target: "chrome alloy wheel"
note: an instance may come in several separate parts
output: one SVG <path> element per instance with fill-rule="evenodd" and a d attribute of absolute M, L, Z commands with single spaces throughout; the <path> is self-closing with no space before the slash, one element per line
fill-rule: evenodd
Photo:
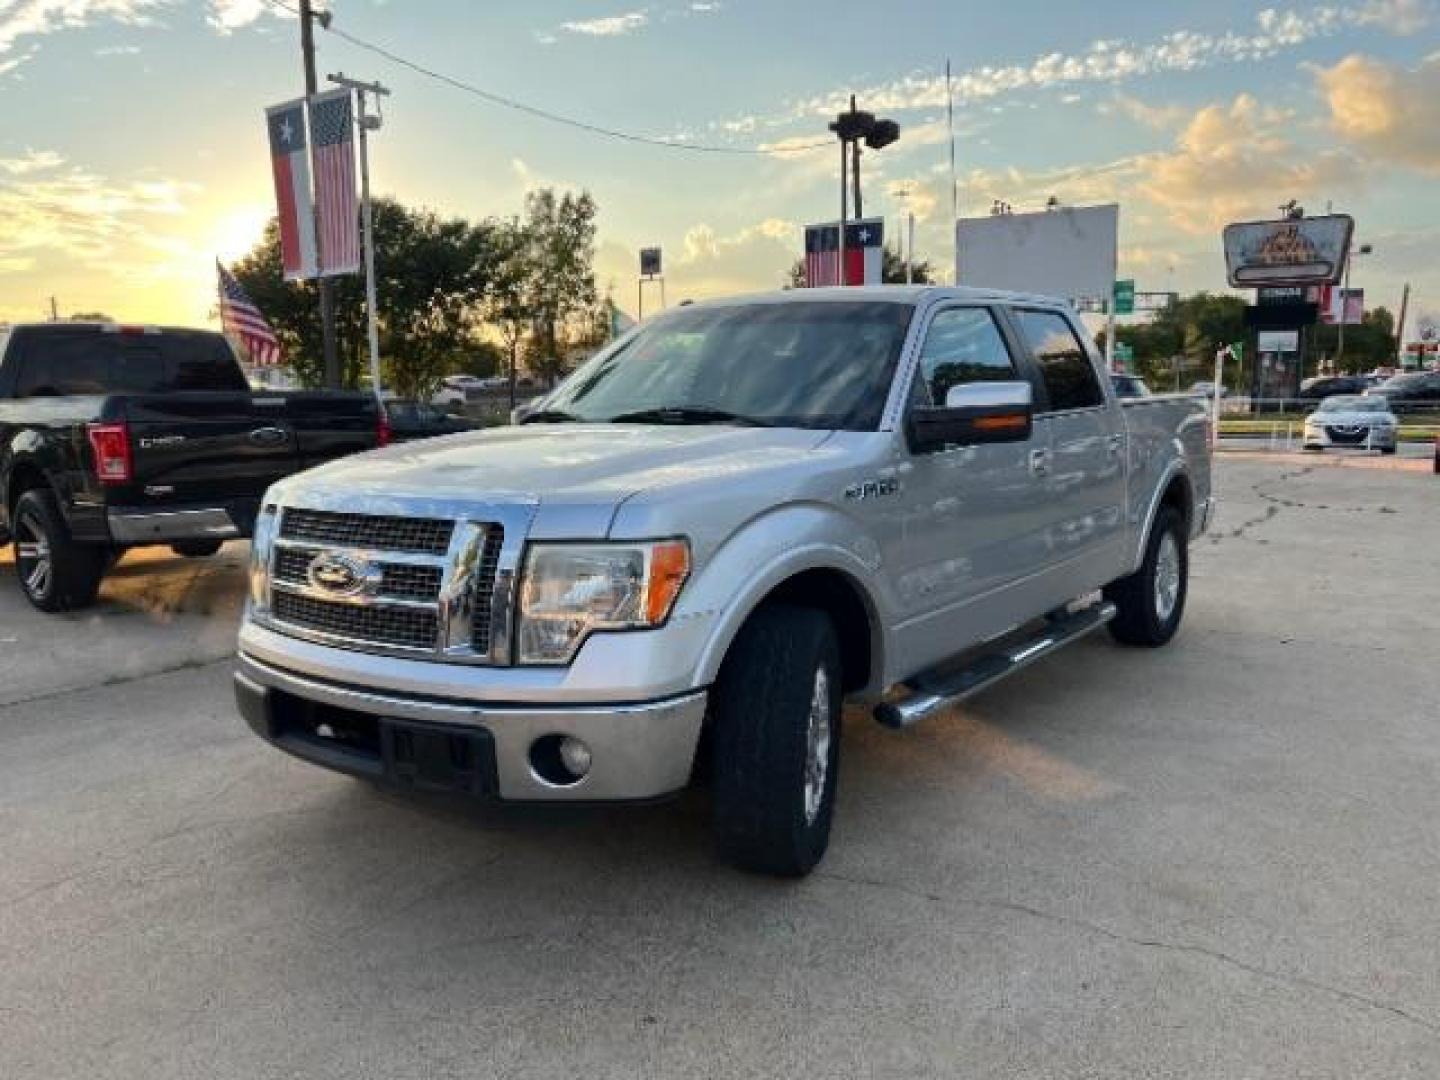
<path fill-rule="evenodd" d="M 50 547 L 40 524 L 31 514 L 23 514 L 16 523 L 15 536 L 17 573 L 26 591 L 32 598 L 39 599 L 44 597 L 49 589 L 53 571 Z"/>
<path fill-rule="evenodd" d="M 1160 539 L 1154 574 L 1154 594 L 1155 612 L 1161 623 L 1168 622 L 1176 607 L 1181 589 L 1181 562 L 1179 548 L 1173 532 L 1167 530 Z"/>
<path fill-rule="evenodd" d="M 832 728 L 829 678 L 825 666 L 821 665 L 816 669 L 807 725 L 807 743 L 804 773 L 804 809 L 806 826 L 813 824 L 819 814 L 824 797 L 828 778 Z"/>

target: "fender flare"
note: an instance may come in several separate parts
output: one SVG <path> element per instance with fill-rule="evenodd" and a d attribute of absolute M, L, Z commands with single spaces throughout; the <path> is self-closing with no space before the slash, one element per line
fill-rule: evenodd
<path fill-rule="evenodd" d="M 725 657 L 741 628 L 758 607 L 785 581 L 808 571 L 826 571 L 839 574 L 848 580 L 864 605 L 869 626 L 871 659 L 869 678 L 864 692 L 871 692 L 884 671 L 884 621 L 872 586 L 874 571 L 855 553 L 839 545 L 817 541 L 780 552 L 756 569 L 747 579 L 745 585 L 723 608 L 716 611 L 715 623 L 701 652 L 697 672 L 698 685 L 709 685 L 715 681 Z"/>
<path fill-rule="evenodd" d="M 1170 462 L 1155 485 L 1143 521 L 1143 527 L 1136 532 L 1136 543 L 1133 550 L 1130 565 L 1132 571 L 1138 568 L 1145 552 L 1149 537 L 1165 493 L 1177 478 L 1183 482 L 1186 493 L 1189 514 L 1192 521 L 1194 512 L 1194 492 L 1188 469 L 1183 460 L 1177 457 Z"/>

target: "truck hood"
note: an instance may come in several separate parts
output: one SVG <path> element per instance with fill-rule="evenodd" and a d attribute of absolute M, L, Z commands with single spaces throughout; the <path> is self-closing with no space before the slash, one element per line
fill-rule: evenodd
<path fill-rule="evenodd" d="M 793 464 L 831 437 L 830 431 L 712 426 L 650 426 L 603 424 L 562 424 L 496 428 L 399 445 L 342 459 L 296 476 L 276 486 L 271 496 L 282 501 L 300 500 L 308 492 L 330 496 L 340 493 L 500 502 L 532 502 L 541 505 L 616 505 L 640 490 L 707 477 L 724 484 L 743 483 L 747 475 Z"/>

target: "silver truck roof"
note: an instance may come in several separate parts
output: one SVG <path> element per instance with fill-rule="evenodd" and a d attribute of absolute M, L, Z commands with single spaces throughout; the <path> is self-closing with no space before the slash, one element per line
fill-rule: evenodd
<path fill-rule="evenodd" d="M 1007 302 L 1069 307 L 1068 301 L 1052 296 L 973 287 L 936 285 L 873 285 L 790 289 L 734 296 L 694 302 L 693 306 L 706 308 L 759 303 L 792 303 L 816 301 L 875 301 L 901 303 L 916 305 L 947 300 L 965 300 L 979 302 Z"/>

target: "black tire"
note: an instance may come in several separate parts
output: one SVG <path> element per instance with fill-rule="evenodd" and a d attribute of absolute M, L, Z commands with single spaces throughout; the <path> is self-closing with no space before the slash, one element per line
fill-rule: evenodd
<path fill-rule="evenodd" d="M 170 546 L 175 555 L 188 558 L 203 558 L 210 557 L 218 553 L 223 545 L 223 540 L 193 540 L 176 543 Z"/>
<path fill-rule="evenodd" d="M 1188 589 L 1188 546 L 1183 516 L 1175 508 L 1163 505 L 1157 514 L 1150 533 L 1141 567 L 1135 573 L 1111 583 L 1104 590 L 1105 597 L 1117 606 L 1117 615 L 1108 625 L 1113 638 L 1122 644 L 1144 647 L 1157 647 L 1167 644 L 1177 632 L 1183 615 Z M 1178 575 L 1167 613 L 1161 590 L 1157 588 L 1162 547 L 1167 543 L 1167 536 L 1173 543 Z"/>
<path fill-rule="evenodd" d="M 841 724 L 842 678 L 839 648 L 833 626 L 825 614 L 814 609 L 773 605 L 758 610 L 743 628 L 726 657 L 712 694 L 714 831 L 718 851 L 724 859 L 744 870 L 796 878 L 810 872 L 822 858 L 828 845 L 837 789 Z M 828 719 L 828 750 L 812 757 L 811 712 L 823 672 L 826 706 L 817 715 Z M 821 760 L 824 765 L 807 801 L 807 775 L 813 774 Z"/>
<path fill-rule="evenodd" d="M 23 494 L 16 505 L 13 517 L 17 580 L 28 600 L 41 611 L 55 613 L 87 607 L 94 602 L 108 559 L 108 550 L 100 546 L 78 544 L 73 541 L 52 492 L 36 488 Z"/>

